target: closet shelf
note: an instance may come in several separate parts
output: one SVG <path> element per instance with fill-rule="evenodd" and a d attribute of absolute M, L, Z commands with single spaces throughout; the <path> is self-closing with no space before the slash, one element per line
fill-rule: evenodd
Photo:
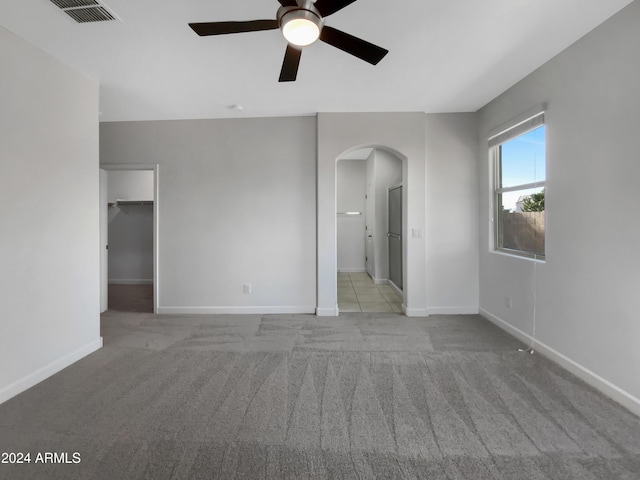
<path fill-rule="evenodd" d="M 108 207 L 110 208 L 122 205 L 124 206 L 131 205 L 152 205 L 155 203 L 151 200 L 116 200 L 116 202 L 110 202 L 108 203 Z"/>

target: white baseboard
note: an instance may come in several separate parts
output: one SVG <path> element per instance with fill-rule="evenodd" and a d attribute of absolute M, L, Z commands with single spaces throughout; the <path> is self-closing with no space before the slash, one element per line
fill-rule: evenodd
<path fill-rule="evenodd" d="M 408 318 L 409 317 L 424 317 L 428 316 L 428 314 L 426 308 L 407 308 L 403 303 L 402 305 L 402 310 Z"/>
<path fill-rule="evenodd" d="M 192 307 L 170 306 L 159 306 L 157 313 L 160 314 L 314 314 L 316 310 L 315 306 L 311 306 L 307 307 L 303 306 L 229 306 L 207 307 Z"/>
<path fill-rule="evenodd" d="M 472 306 L 467 307 L 460 306 L 456 307 L 427 307 L 428 315 L 465 315 L 478 314 L 479 310 L 477 306 L 471 307 Z"/>
<path fill-rule="evenodd" d="M 387 279 L 382 279 L 374 278 L 372 279 L 375 285 L 385 285 L 389 284 L 389 280 Z"/>
<path fill-rule="evenodd" d="M 317 316 L 332 317 L 338 316 L 339 315 L 339 311 L 337 306 L 333 308 L 323 308 L 317 307 L 315 311 Z"/>
<path fill-rule="evenodd" d="M 386 281 L 386 282 L 398 296 L 404 298 L 404 295 L 403 290 L 398 287 L 393 281 L 389 280 Z"/>
<path fill-rule="evenodd" d="M 144 285 L 153 284 L 153 279 L 109 279 L 108 282 L 109 284 L 132 285 Z"/>
<path fill-rule="evenodd" d="M 614 384 L 550 347 L 545 344 L 535 340 L 534 351 L 542 355 L 576 376 L 635 414 L 640 416 L 640 400 Z M 533 338 L 528 334 L 513 326 L 504 320 L 489 312 L 483 309 L 479 309 L 479 314 L 497 326 L 510 334 L 527 345 L 531 345 Z"/>
<path fill-rule="evenodd" d="M 338 268 L 338 273 L 366 273 L 366 268 L 360 268 L 354 267 L 356 268 Z"/>
<path fill-rule="evenodd" d="M 101 336 L 98 339 L 56 360 L 0 390 L 0 404 L 23 392 L 60 371 L 86 356 L 100 349 L 103 344 L 103 340 Z"/>

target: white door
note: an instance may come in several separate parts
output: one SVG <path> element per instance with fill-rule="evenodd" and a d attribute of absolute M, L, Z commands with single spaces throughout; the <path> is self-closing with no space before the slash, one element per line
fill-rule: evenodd
<path fill-rule="evenodd" d="M 108 186 L 108 174 L 106 170 L 100 169 L 99 174 L 99 195 L 100 199 L 99 210 L 100 234 L 100 312 L 105 312 L 108 308 L 108 198 L 107 194 Z"/>
<path fill-rule="evenodd" d="M 366 189 L 365 210 L 365 264 L 367 273 L 373 278 L 375 278 L 375 258 L 373 238 L 374 228 L 374 215 L 375 211 L 374 196 L 374 185 L 367 185 Z"/>

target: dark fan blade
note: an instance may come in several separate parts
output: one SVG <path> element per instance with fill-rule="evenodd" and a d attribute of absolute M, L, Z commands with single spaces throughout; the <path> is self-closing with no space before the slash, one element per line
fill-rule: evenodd
<path fill-rule="evenodd" d="M 325 25 L 322 30 L 320 36 L 320 40 L 359 58 L 371 64 L 375 65 L 380 62 L 389 51 L 356 37 L 331 27 Z"/>
<path fill-rule="evenodd" d="M 279 79 L 279 82 L 288 82 L 295 81 L 297 77 L 297 73 L 301 57 L 302 51 L 287 44 L 287 47 L 281 71 Z"/>
<path fill-rule="evenodd" d="M 298 6 L 296 0 L 278 0 L 280 4 L 284 7 L 295 6 L 293 7 Z"/>
<path fill-rule="evenodd" d="M 190 23 L 189 25 L 197 34 L 201 36 L 218 35 L 249 32 L 278 29 L 279 28 L 277 20 L 255 20 L 253 21 L 235 21 L 219 22 L 197 23 Z"/>
<path fill-rule="evenodd" d="M 357 0 L 317 0 L 314 5 L 315 7 L 324 18 L 338 11 L 355 2 Z"/>

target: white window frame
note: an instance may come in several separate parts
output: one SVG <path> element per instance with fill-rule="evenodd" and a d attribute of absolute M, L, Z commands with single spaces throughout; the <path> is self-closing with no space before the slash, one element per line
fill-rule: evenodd
<path fill-rule="evenodd" d="M 500 216 L 498 209 L 500 203 L 498 199 L 499 195 L 505 193 L 542 187 L 546 189 L 546 173 L 545 180 L 501 188 L 501 162 L 500 149 L 501 145 L 540 127 L 545 125 L 545 106 L 541 105 L 506 124 L 492 130 L 489 134 L 488 141 L 489 157 L 491 164 L 493 175 L 491 189 L 491 217 L 493 225 L 492 232 L 491 250 L 496 253 L 506 254 L 538 261 L 545 261 L 546 252 L 542 255 L 521 250 L 505 248 L 498 245 L 499 240 Z"/>

